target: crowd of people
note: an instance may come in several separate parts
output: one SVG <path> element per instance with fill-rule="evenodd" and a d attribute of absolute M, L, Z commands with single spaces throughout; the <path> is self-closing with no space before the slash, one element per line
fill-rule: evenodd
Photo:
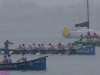
<path fill-rule="evenodd" d="M 68 45 L 68 49 L 74 49 L 74 44 L 72 43 L 73 44 L 69 43 Z"/>
<path fill-rule="evenodd" d="M 24 45 L 26 44 L 18 45 L 20 46 L 16 49 L 21 50 L 55 50 L 56 48 L 54 47 L 55 46 L 50 43 L 49 44 L 49 45 L 46 49 L 44 45 L 45 44 L 38 44 L 38 46 L 34 45 L 36 44 L 34 42 L 33 44 L 28 46 L 28 48 Z M 12 43 L 7 40 L 6 40 L 5 44 L 4 42 L 5 48 L 4 49 L 8 50 L 9 48 L 10 43 L 12 45 L 15 43 Z M 60 42 L 57 46 L 57 49 L 60 50 L 64 50 L 65 48 L 66 47 L 62 44 Z"/>
<path fill-rule="evenodd" d="M 92 36 L 88 30 L 87 35 L 85 35 L 85 39 L 86 37 L 88 41 L 88 39 L 92 40 L 90 39 L 94 38 L 92 39 L 97 38 L 97 40 L 100 39 L 100 36 L 98 35 L 94 32 Z"/>
<path fill-rule="evenodd" d="M 38 44 L 38 46 L 34 45 L 36 44 L 34 42 L 33 45 L 29 45 L 28 49 L 25 45 L 26 44 L 18 45 L 20 46 L 16 49 L 21 50 L 55 50 L 56 48 L 50 43 L 49 44 L 47 48 L 45 48 L 44 44 Z M 59 47 L 56 49 L 62 50 L 66 49 L 65 48 L 65 47 L 62 43 L 62 46 L 60 42 L 57 46 Z"/>
<path fill-rule="evenodd" d="M 21 50 L 65 50 L 65 48 L 70 49 L 70 50 L 75 48 L 73 42 L 72 44 L 70 43 L 69 42 L 68 46 L 66 46 L 60 43 L 56 46 L 58 47 L 56 49 L 50 42 L 49 45 L 46 49 L 44 46 L 44 44 L 38 44 L 38 46 L 34 45 L 36 44 L 34 42 L 33 45 L 29 45 L 29 46 L 30 47 L 26 48 L 25 44 L 19 45 L 20 46 L 16 49 Z M 83 48 L 83 44 L 81 44 L 80 43 L 79 48 Z"/>
<path fill-rule="evenodd" d="M 69 43 L 68 46 L 66 46 L 60 43 L 58 43 L 57 48 L 53 47 L 55 46 L 50 43 L 49 44 L 47 48 L 45 48 L 44 44 L 38 44 L 38 46 L 34 45 L 36 44 L 34 42 L 33 44 L 28 46 L 28 48 L 24 45 L 26 44 L 19 45 L 19 47 L 15 49 L 22 50 L 65 50 L 65 48 L 72 49 L 74 49 L 74 44 L 72 43 L 73 44 Z M 12 43 L 7 40 L 4 44 L 5 45 L 5 49 L 10 49 L 8 48 L 9 44 L 14 44 Z M 83 44 L 80 44 L 81 49 L 83 46 Z"/>
<path fill-rule="evenodd" d="M 70 42 L 67 47 L 69 50 L 74 49 L 75 49 L 73 42 L 72 45 Z M 84 44 L 81 44 L 77 47 L 80 49 L 84 48 L 83 45 Z"/>

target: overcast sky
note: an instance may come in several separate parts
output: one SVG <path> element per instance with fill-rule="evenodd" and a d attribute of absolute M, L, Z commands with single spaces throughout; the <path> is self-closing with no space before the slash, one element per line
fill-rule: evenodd
<path fill-rule="evenodd" d="M 59 21 L 57 22 L 61 21 L 65 21 L 70 18 L 74 20 L 79 18 L 80 19 L 79 17 L 82 17 L 82 19 L 86 19 L 87 18 L 83 16 L 86 15 L 86 2 L 88 1 L 84 0 L 0 0 L 0 22 L 4 22 L 2 23 L 9 22 L 27 22 L 42 21 L 56 21 L 54 22 Z M 92 16 L 96 18 L 97 18 L 100 12 L 98 4 L 99 6 L 100 4 L 100 0 L 89 0 L 89 4 L 91 9 L 89 10 L 92 11 Z M 78 5 L 80 6 L 77 6 Z"/>
<path fill-rule="evenodd" d="M 75 5 L 85 2 L 87 2 L 87 0 L 31 0 L 29 1 L 33 1 L 37 3 L 41 6 L 48 7 L 56 6 L 57 4 L 57 6 L 60 5 L 65 5 L 66 6 L 75 4 L 73 5 Z M 100 0 L 89 0 L 89 3 L 93 5 L 95 5 L 100 4 Z"/>

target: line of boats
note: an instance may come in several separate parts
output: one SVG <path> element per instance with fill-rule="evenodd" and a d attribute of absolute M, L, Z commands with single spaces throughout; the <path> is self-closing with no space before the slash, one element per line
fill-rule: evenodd
<path fill-rule="evenodd" d="M 80 46 L 78 45 L 83 44 L 85 46 L 89 46 L 89 45 L 93 46 L 100 47 L 100 40 L 95 41 L 97 40 L 87 40 L 85 41 L 74 41 L 74 46 Z"/>
<path fill-rule="evenodd" d="M 86 47 L 82 49 L 75 49 L 67 50 L 69 49 L 65 50 L 8 50 L 0 49 L 0 53 L 3 54 L 19 54 L 23 53 L 28 54 L 62 54 L 77 55 L 95 55 L 95 46 L 91 46 L 93 47 Z M 3 70 L 46 70 L 46 58 L 49 56 L 46 56 L 42 57 L 32 60 L 25 62 L 16 63 L 6 64 L 0 64 L 0 71 Z"/>

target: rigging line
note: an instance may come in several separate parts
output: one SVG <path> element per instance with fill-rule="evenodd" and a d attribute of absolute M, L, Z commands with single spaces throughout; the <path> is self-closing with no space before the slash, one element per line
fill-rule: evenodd
<path fill-rule="evenodd" d="M 89 0 L 87 0 L 87 19 L 89 23 Z M 89 25 L 88 28 L 89 30 Z"/>

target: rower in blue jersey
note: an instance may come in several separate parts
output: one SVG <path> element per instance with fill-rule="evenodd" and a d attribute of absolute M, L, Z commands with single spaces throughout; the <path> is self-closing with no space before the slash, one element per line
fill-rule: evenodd
<path fill-rule="evenodd" d="M 25 56 L 24 55 L 26 54 L 22 53 L 22 55 L 21 59 L 20 59 L 15 62 L 20 62 L 22 60 L 24 62 L 28 61 L 27 60 Z"/>
<path fill-rule="evenodd" d="M 7 64 L 12 63 L 12 60 L 9 53 L 7 60 Z"/>
<path fill-rule="evenodd" d="M 4 42 L 5 48 L 7 51 L 8 49 L 9 44 L 13 44 L 12 45 L 14 44 L 12 43 L 7 40 L 6 40 L 5 44 Z"/>

